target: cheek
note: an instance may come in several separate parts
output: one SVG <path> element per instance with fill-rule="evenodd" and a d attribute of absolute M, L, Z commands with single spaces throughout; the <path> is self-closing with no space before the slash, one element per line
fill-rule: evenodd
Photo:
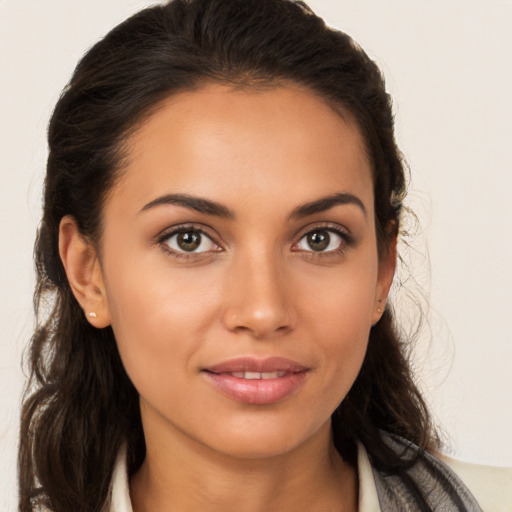
<path fill-rule="evenodd" d="M 330 398 L 336 406 L 347 393 L 358 374 L 366 352 L 371 325 L 375 299 L 377 275 L 377 266 L 371 258 L 367 264 L 355 265 L 341 269 L 336 273 L 332 273 L 322 284 L 319 279 L 315 279 L 316 285 L 309 287 L 309 293 L 303 295 L 300 314 L 309 332 L 309 339 L 313 339 L 320 348 L 319 354 L 322 359 L 321 366 L 326 369 L 325 373 L 326 387 L 332 390 Z"/>
<path fill-rule="evenodd" d="M 158 262 L 148 261 L 143 264 L 131 264 L 112 258 L 117 263 L 105 267 L 107 293 L 112 325 L 122 360 L 128 374 L 136 386 L 144 387 L 144 382 L 156 378 L 161 380 L 188 371 L 191 359 L 205 333 L 215 308 L 213 303 L 218 300 L 213 293 L 213 287 L 207 284 L 213 279 L 196 275 L 193 280 L 187 272 L 170 272 L 166 261 L 159 254 Z"/>
<path fill-rule="evenodd" d="M 374 308 L 377 285 L 378 268 L 376 259 L 369 256 L 367 260 L 363 258 L 329 272 L 316 272 L 301 283 L 302 293 L 295 292 L 303 299 L 300 306 L 300 316 L 309 319 L 309 323 L 319 329 L 327 339 L 354 340 L 367 337 L 371 324 L 372 315 Z"/>

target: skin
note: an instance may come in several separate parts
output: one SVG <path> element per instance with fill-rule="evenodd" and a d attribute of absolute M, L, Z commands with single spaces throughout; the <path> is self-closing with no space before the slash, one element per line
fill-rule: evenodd
<path fill-rule="evenodd" d="M 357 510 L 357 470 L 342 460 L 333 445 L 329 416 L 347 394 L 361 367 L 371 326 L 379 320 L 393 276 L 394 257 L 379 262 L 375 229 L 371 168 L 358 127 L 305 88 L 288 84 L 257 91 L 232 89 L 218 84 L 169 97 L 128 141 L 128 162 L 104 206 L 104 228 L 98 252 L 82 238 L 71 216 L 61 222 L 60 250 L 70 283 L 85 312 L 95 311 L 97 317 L 88 320 L 97 327 L 112 325 L 125 369 L 139 392 L 147 452 L 146 461 L 130 482 L 134 512 L 169 510 L 228 510 L 255 511 L 294 510 Z M 261 405 L 242 403 L 221 394 L 205 377 L 203 368 L 239 356 L 284 356 L 309 368 L 299 388 L 275 404 Z M 177 204 L 154 204 L 167 194 L 182 194 L 217 202 L 232 213 L 231 217 L 214 215 Z M 182 225 L 205 232 L 198 252 L 183 252 L 171 230 Z M 357 199 L 347 203 L 324 205 L 322 210 L 293 216 L 301 206 L 341 193 Z M 329 234 L 331 243 L 325 251 L 308 243 L 307 233 Z"/>

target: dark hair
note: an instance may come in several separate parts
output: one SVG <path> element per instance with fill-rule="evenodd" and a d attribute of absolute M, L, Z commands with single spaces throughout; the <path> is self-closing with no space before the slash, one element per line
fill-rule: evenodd
<path fill-rule="evenodd" d="M 127 440 L 129 471 L 134 472 L 144 460 L 145 450 L 137 393 L 124 370 L 111 328 L 95 329 L 87 321 L 72 294 L 58 252 L 58 226 L 64 215 L 73 215 L 82 234 L 95 244 L 101 237 L 103 201 L 114 183 L 124 155 L 124 143 L 129 135 L 167 96 L 212 82 L 252 88 L 288 81 L 300 84 L 355 120 L 363 135 L 373 167 L 376 225 L 380 255 L 385 254 L 399 221 L 405 186 L 403 159 L 395 144 L 391 103 L 378 68 L 348 35 L 331 29 L 302 2 L 290 0 L 174 0 L 165 5 L 144 9 L 115 28 L 82 58 L 56 106 L 48 129 L 49 151 L 42 218 L 35 247 L 35 256 L 38 280 L 34 298 L 38 322 L 29 351 L 30 376 L 22 412 L 19 457 L 20 511 L 29 511 L 38 502 L 57 512 L 99 510 L 107 495 L 114 460 L 122 443 Z M 372 329 L 365 361 L 352 389 L 332 417 L 335 444 L 342 453 L 357 438 L 365 445 L 375 466 L 401 472 L 403 462 L 382 442 L 381 429 L 404 437 L 429 450 L 435 441 L 426 405 L 414 383 L 403 344 L 394 328 L 390 306 Z"/>

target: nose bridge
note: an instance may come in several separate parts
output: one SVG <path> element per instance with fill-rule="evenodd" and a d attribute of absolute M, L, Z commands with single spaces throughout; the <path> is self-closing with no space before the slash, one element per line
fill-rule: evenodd
<path fill-rule="evenodd" d="M 239 252 L 234 258 L 230 273 L 226 305 L 224 318 L 226 326 L 231 330 L 238 331 L 246 331 L 256 337 L 263 337 L 289 329 L 292 322 L 292 309 L 286 284 L 285 272 L 282 259 L 272 248 L 260 248 L 256 250 Z"/>

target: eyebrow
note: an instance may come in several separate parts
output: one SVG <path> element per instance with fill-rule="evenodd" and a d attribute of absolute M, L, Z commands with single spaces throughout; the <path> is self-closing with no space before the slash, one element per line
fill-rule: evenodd
<path fill-rule="evenodd" d="M 220 203 L 214 201 L 185 194 L 166 194 L 155 199 L 146 204 L 139 212 L 140 213 L 162 205 L 175 205 L 187 208 L 202 213 L 223 218 L 231 219 L 235 219 L 235 214 L 225 206 Z M 358 206 L 366 217 L 366 209 L 362 201 L 355 195 L 348 193 L 336 193 L 302 205 L 293 210 L 289 216 L 290 219 L 300 219 L 318 213 L 326 211 L 336 206 L 341 205 L 352 204 Z"/>
<path fill-rule="evenodd" d="M 214 216 L 231 219 L 235 217 L 234 213 L 222 204 L 206 199 L 192 196 L 185 194 L 168 194 L 157 198 L 146 204 L 139 212 L 140 213 L 161 205 L 175 205 L 187 208 L 202 213 Z"/>
<path fill-rule="evenodd" d="M 336 206 L 350 204 L 355 205 L 360 208 L 366 217 L 366 209 L 362 201 L 355 195 L 348 193 L 336 193 L 305 204 L 294 209 L 290 215 L 290 219 L 299 219 L 318 213 L 326 211 Z"/>

